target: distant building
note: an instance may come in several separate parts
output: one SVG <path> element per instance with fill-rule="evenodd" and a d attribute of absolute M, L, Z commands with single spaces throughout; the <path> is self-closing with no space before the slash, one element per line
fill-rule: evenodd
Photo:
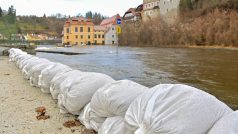
<path fill-rule="evenodd" d="M 73 18 L 66 21 L 64 27 L 63 32 L 63 36 L 62 43 L 65 44 L 75 45 L 82 44 L 89 44 L 89 45 L 94 43 L 94 25 L 92 21 L 88 19 L 85 19 L 81 17 L 79 18 Z"/>
<path fill-rule="evenodd" d="M 124 22 L 136 22 L 141 20 L 142 19 L 142 15 L 141 14 L 143 10 L 143 4 L 140 5 L 136 8 L 131 8 L 126 11 L 123 17 Z"/>
<path fill-rule="evenodd" d="M 105 43 L 105 36 L 106 28 L 102 26 L 94 26 L 94 44 L 97 45 L 104 45 Z"/>
<path fill-rule="evenodd" d="M 147 20 L 149 18 L 153 18 L 159 16 L 157 15 L 161 15 L 165 20 L 170 22 L 175 20 L 178 14 L 180 0 L 144 0 L 143 3 L 143 12 L 142 14 L 143 20 Z"/>
<path fill-rule="evenodd" d="M 111 45 L 119 43 L 118 42 L 117 31 L 116 33 L 117 25 L 117 19 L 121 18 L 119 14 L 118 14 L 116 15 L 115 15 L 109 18 L 103 20 L 100 25 L 101 26 L 105 27 L 106 31 L 105 32 L 105 44 L 108 45 L 113 44 Z"/>

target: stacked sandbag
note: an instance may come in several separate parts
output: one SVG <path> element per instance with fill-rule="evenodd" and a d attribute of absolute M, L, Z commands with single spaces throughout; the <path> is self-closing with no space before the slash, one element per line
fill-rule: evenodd
<path fill-rule="evenodd" d="M 164 133 L 190 134 L 203 134 L 207 133 L 218 120 L 224 116 L 229 114 L 233 111 L 227 106 L 218 100 L 213 96 L 209 94 L 195 88 L 185 85 L 161 84 L 149 90 L 145 93 L 137 97 L 132 103 L 126 112 L 125 119 L 128 125 L 127 126 L 131 133 L 141 134 Z"/>
<path fill-rule="evenodd" d="M 223 117 L 217 122 L 216 123 L 209 132 L 208 134 L 237 134 L 238 132 L 238 111 L 234 111 L 236 112 L 233 112 Z"/>
<path fill-rule="evenodd" d="M 15 62 L 16 65 L 19 69 L 22 62 L 33 57 L 33 56 L 28 54 L 26 55 L 20 55 L 16 57 Z"/>
<path fill-rule="evenodd" d="M 43 70 L 39 76 L 39 83 L 38 83 L 40 87 L 42 92 L 45 93 L 50 93 L 50 87 L 52 79 L 57 75 L 61 75 L 67 72 L 71 71 L 73 70 L 69 67 L 65 65 L 59 63 L 55 63 L 48 67 Z"/>
<path fill-rule="evenodd" d="M 92 104 L 90 103 L 86 105 L 80 114 L 78 118 L 78 119 L 87 129 L 92 130 L 92 129 L 96 131 L 98 131 L 100 127 L 106 119 L 105 117 L 101 117 L 96 114 L 95 111 L 92 110 L 90 106 Z"/>
<path fill-rule="evenodd" d="M 31 85 L 34 86 L 39 87 L 38 82 L 39 84 L 39 76 L 44 69 L 54 64 L 53 62 L 47 61 L 48 62 L 43 62 L 36 65 L 31 68 L 29 72 L 30 82 Z"/>
<path fill-rule="evenodd" d="M 60 91 L 60 93 L 58 97 L 58 102 L 61 110 L 67 110 L 64 112 L 68 112 L 75 115 L 79 115 L 81 113 L 80 112 L 85 105 L 89 103 L 92 98 L 93 94 L 100 88 L 109 83 L 111 83 L 115 81 L 110 77 L 104 74 L 89 72 L 84 72 L 80 77 L 79 75 L 79 80 L 72 82 L 70 86 L 64 87 L 64 91 Z"/>
<path fill-rule="evenodd" d="M 23 50 L 12 48 L 8 50 L 9 54 L 9 57 L 10 61 L 15 61 L 15 57 L 19 55 L 25 55 L 28 53 L 21 51 Z"/>
<path fill-rule="evenodd" d="M 123 116 L 124 116 L 129 106 L 134 99 L 138 96 L 145 92 L 148 88 L 144 86 L 129 80 L 121 80 L 108 84 L 101 88 L 94 94 L 92 99 L 91 102 L 91 107 L 99 116 L 104 117 Z"/>
<path fill-rule="evenodd" d="M 114 116 L 116 117 L 111 117 L 106 119 L 102 126 L 100 128 L 98 132 L 98 134 L 131 134 L 133 133 L 128 133 L 125 128 L 125 125 L 124 118 L 120 116 Z"/>
<path fill-rule="evenodd" d="M 22 70 L 23 70 L 23 68 L 27 65 L 29 64 L 27 63 L 31 63 L 29 62 L 34 61 L 40 59 L 40 58 L 33 56 L 31 57 L 25 58 L 18 62 L 17 64 L 19 64 L 19 69 Z"/>
<path fill-rule="evenodd" d="M 29 73 L 33 67 L 39 64 L 45 64 L 43 63 L 47 64 L 51 62 L 50 61 L 46 59 L 40 58 L 33 60 L 28 60 L 22 70 L 22 71 L 24 78 L 25 78 L 29 80 L 30 78 L 31 73 L 30 75 Z"/>
<path fill-rule="evenodd" d="M 76 81 L 76 80 L 81 79 L 78 77 L 82 75 L 82 72 L 78 70 L 70 70 L 68 71 L 67 71 L 63 73 L 56 74 L 53 78 L 50 83 L 50 92 L 52 96 L 53 99 L 58 99 L 58 96 L 61 90 L 65 89 L 65 87 L 67 87 L 71 85 L 71 82 L 67 79 L 72 79 Z M 68 81 L 69 81 L 69 83 L 67 83 Z M 68 80 L 66 81 L 64 80 Z"/>

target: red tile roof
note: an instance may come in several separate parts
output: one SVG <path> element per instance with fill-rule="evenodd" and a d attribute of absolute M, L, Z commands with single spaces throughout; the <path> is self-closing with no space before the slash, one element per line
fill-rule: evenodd
<path fill-rule="evenodd" d="M 118 14 L 116 15 L 115 15 L 109 18 L 105 19 L 101 22 L 100 26 L 110 27 L 112 25 L 116 25 L 116 22 L 118 18 L 121 18 L 119 14 Z"/>

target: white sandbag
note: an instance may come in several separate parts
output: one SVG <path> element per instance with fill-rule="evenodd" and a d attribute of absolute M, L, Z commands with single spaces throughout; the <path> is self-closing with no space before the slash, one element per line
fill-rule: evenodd
<path fill-rule="evenodd" d="M 125 125 L 124 118 L 120 116 L 115 116 L 117 117 L 111 117 L 106 119 L 102 126 L 100 128 L 98 132 L 98 134 L 131 134 L 133 133 L 128 133 L 125 128 Z"/>
<path fill-rule="evenodd" d="M 41 63 L 46 63 L 50 62 L 46 59 L 41 58 L 34 60 L 28 60 L 27 64 L 26 64 L 22 70 L 22 71 L 24 78 L 29 79 L 30 79 L 30 75 L 29 72 L 31 69 L 33 67 Z"/>
<path fill-rule="evenodd" d="M 50 87 L 52 79 L 57 75 L 60 75 L 66 73 L 64 72 L 68 72 L 72 70 L 71 68 L 65 65 L 59 63 L 55 63 L 48 67 L 43 70 L 39 76 L 39 81 L 38 85 L 40 86 L 42 92 L 45 93 L 50 93 Z"/>
<path fill-rule="evenodd" d="M 22 56 L 17 58 L 16 62 L 16 66 L 20 69 L 20 68 L 22 64 L 23 61 L 24 63 L 24 61 L 29 59 L 35 56 L 31 55 L 27 54 L 28 55 L 22 55 Z"/>
<path fill-rule="evenodd" d="M 234 111 L 236 112 L 233 112 L 223 117 L 217 122 L 216 123 L 209 132 L 208 134 L 238 134 L 238 111 Z"/>
<path fill-rule="evenodd" d="M 132 103 L 128 109 L 125 116 L 126 122 L 128 123 L 128 127 L 133 133 L 138 134 L 144 134 L 165 133 L 188 134 L 203 134 L 207 133 L 216 122 L 222 117 L 232 112 L 232 110 L 226 105 L 218 100 L 213 96 L 209 94 L 195 88 L 189 86 L 177 84 L 161 84 L 149 90 L 145 93 L 137 97 Z"/>
<path fill-rule="evenodd" d="M 78 118 L 78 119 L 86 128 L 90 130 L 92 129 L 96 131 L 98 131 L 100 127 L 106 119 L 107 118 L 101 117 L 100 117 L 92 110 L 90 106 L 91 105 L 90 103 L 86 105 L 80 114 Z"/>
<path fill-rule="evenodd" d="M 59 95 L 61 89 L 63 89 L 67 86 L 70 85 L 71 81 L 70 81 L 69 80 L 73 79 L 73 80 L 77 80 L 80 78 L 77 76 L 81 76 L 82 72 L 78 70 L 70 70 L 68 71 L 67 71 L 63 73 L 56 74 L 53 78 L 50 83 L 50 92 L 52 96 L 53 99 L 58 99 L 58 95 Z M 67 81 L 65 83 L 63 82 L 67 79 L 70 79 Z M 67 83 L 68 81 L 69 81 L 69 83 Z"/>
<path fill-rule="evenodd" d="M 39 87 L 38 83 L 39 81 L 39 76 L 44 69 L 54 64 L 53 62 L 47 61 L 45 62 L 43 62 L 36 65 L 32 67 L 29 71 L 30 82 L 31 86 L 34 86 Z"/>
<path fill-rule="evenodd" d="M 73 82 L 68 86 L 65 87 L 63 91 L 60 91 L 58 98 L 59 101 L 58 102 L 61 110 L 68 110 L 65 112 L 68 112 L 75 115 L 79 115 L 79 114 L 81 110 L 85 105 L 89 103 L 92 98 L 93 94 L 100 88 L 109 83 L 114 82 L 114 80 L 110 77 L 104 74 L 89 72 L 85 72 L 80 76 L 78 76 L 79 80 L 75 81 L 71 81 Z M 64 107 L 63 109 L 60 107 Z"/>
<path fill-rule="evenodd" d="M 19 64 L 19 69 L 22 70 L 23 70 L 23 69 L 29 62 L 34 61 L 40 59 L 40 58 L 33 56 L 32 57 L 21 59 L 23 60 L 19 61 L 20 62 L 16 64 Z"/>
<path fill-rule="evenodd" d="M 97 91 L 93 96 L 92 100 L 91 101 L 91 107 L 99 116 L 104 117 L 124 116 L 129 106 L 134 99 L 139 95 L 146 91 L 148 88 L 144 86 L 129 80 L 120 80 L 122 81 L 117 81 L 104 86 L 98 90 Z"/>
<path fill-rule="evenodd" d="M 14 61 L 15 60 L 15 56 L 19 55 L 20 54 L 26 54 L 26 53 L 19 49 L 13 48 L 12 48 L 8 50 L 9 54 L 9 58 L 10 60 L 8 61 Z"/>

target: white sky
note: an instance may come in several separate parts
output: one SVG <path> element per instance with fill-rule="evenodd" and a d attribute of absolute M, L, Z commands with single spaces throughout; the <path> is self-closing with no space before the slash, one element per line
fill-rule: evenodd
<path fill-rule="evenodd" d="M 5 10 L 9 10 L 7 9 L 12 5 L 14 6 L 17 11 L 17 15 L 32 15 L 43 16 L 44 12 L 47 16 L 49 16 L 53 14 L 60 13 L 64 15 L 69 15 L 74 16 L 80 13 L 84 15 L 87 11 L 99 12 L 109 17 L 114 15 L 118 13 L 122 16 L 126 10 L 130 8 L 131 7 L 135 7 L 143 3 L 143 0 L 0 0 L 0 7 Z"/>

